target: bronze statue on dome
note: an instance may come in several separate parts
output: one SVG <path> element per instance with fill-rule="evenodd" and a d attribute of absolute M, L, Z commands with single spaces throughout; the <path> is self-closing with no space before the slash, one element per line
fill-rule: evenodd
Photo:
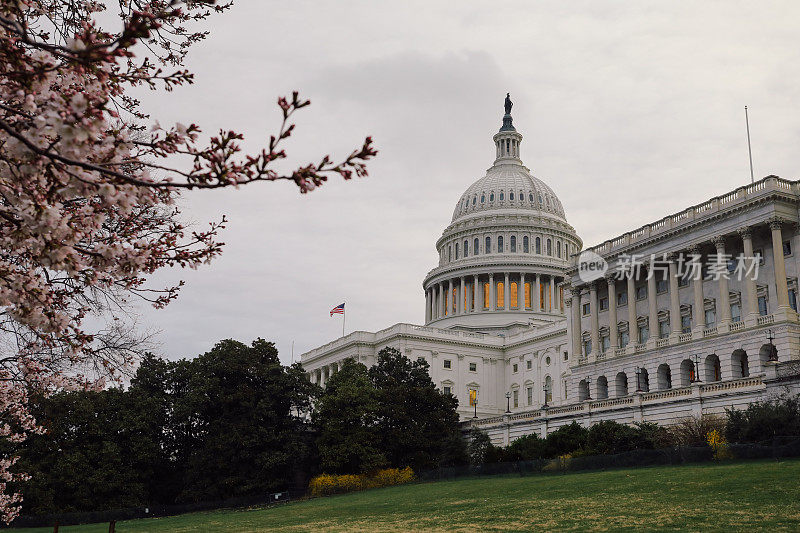
<path fill-rule="evenodd" d="M 507 93 L 504 104 L 505 108 L 505 114 L 509 115 L 511 113 L 511 109 L 513 105 L 513 104 L 510 99 L 510 93 Z"/>

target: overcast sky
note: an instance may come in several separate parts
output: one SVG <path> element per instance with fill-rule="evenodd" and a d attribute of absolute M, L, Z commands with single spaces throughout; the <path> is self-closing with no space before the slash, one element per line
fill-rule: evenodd
<path fill-rule="evenodd" d="M 381 154 L 369 165 L 369 178 L 345 183 L 337 179 L 304 197 L 291 184 L 254 184 L 238 190 L 187 193 L 182 201 L 186 219 L 201 224 L 227 214 L 224 255 L 199 271 L 167 271 L 153 281 L 187 280 L 180 298 L 164 310 L 143 309 L 143 327 L 158 329 L 159 352 L 168 358 L 194 357 L 226 337 L 248 342 L 259 336 L 275 342 L 288 364 L 293 340 L 296 355 L 341 336 L 341 317 L 329 318 L 329 309 L 346 300 L 348 329 L 375 331 L 399 322 L 421 323 L 424 319 L 423 277 L 436 263 L 435 241 L 448 224 L 461 193 L 484 174 L 495 158 L 491 136 L 500 128 L 504 93 L 511 92 L 515 127 L 524 137 L 521 152 L 525 164 L 554 190 L 587 247 L 750 182 L 743 105 L 749 105 L 756 179 L 773 173 L 789 179 L 800 179 L 800 35 L 798 2 L 470 2 L 335 2 L 240 0 L 231 11 L 212 20 L 210 38 L 193 49 L 187 66 L 196 73 L 196 84 L 168 93 L 140 94 L 146 107 L 162 124 L 196 122 L 208 133 L 224 127 L 245 133 L 247 149 L 258 150 L 279 121 L 275 98 L 296 89 L 313 103 L 297 115 L 297 133 L 286 147 L 294 163 L 305 163 L 329 152 L 341 159 L 371 134 Z"/>

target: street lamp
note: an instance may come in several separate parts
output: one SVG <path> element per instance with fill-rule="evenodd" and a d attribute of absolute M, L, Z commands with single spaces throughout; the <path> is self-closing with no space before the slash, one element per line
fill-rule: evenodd
<path fill-rule="evenodd" d="M 505 396 L 507 400 L 507 408 L 506 413 L 510 413 L 510 403 L 511 393 L 512 392 L 508 391 L 505 394 Z"/>
<path fill-rule="evenodd" d="M 769 344 L 768 342 L 769 354 L 769 362 L 778 362 L 778 356 L 777 349 L 773 342 L 774 338 L 770 328 L 768 331 L 768 337 Z"/>
<path fill-rule="evenodd" d="M 591 395 L 591 377 L 589 376 L 586 377 L 587 389 L 587 400 L 592 400 Z"/>
<path fill-rule="evenodd" d="M 694 368 L 695 366 L 694 378 L 693 382 L 694 382 L 698 383 L 702 381 L 700 377 L 699 366 L 699 355 L 695 354 L 694 357 Z"/>
<path fill-rule="evenodd" d="M 550 388 L 546 383 L 543 387 L 544 395 L 544 403 L 541 408 L 547 409 L 549 407 L 547 401 Z"/>
<path fill-rule="evenodd" d="M 473 418 L 475 419 L 479 418 L 477 416 L 477 403 L 478 405 L 477 394 L 473 402 L 474 408 L 474 414 Z"/>

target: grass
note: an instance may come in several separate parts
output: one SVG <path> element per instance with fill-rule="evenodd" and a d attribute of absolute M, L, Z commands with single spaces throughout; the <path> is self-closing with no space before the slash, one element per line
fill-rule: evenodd
<path fill-rule="evenodd" d="M 298 502 L 271 508 L 206 512 L 163 518 L 126 521 L 117 523 L 117 532 L 154 532 L 355 531 L 387 531 L 410 530 L 465 531 L 597 530 L 614 531 L 668 530 L 717 531 L 745 530 L 800 531 L 800 459 L 658 467 L 516 477 L 508 476 L 475 478 L 400 486 Z M 108 524 L 61 527 L 60 532 L 108 532 Z M 27 531 L 53 531 L 49 529 L 32 529 Z"/>

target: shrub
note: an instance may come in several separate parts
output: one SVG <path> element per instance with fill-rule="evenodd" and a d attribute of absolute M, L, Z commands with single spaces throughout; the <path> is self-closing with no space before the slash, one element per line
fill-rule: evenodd
<path fill-rule="evenodd" d="M 572 422 L 571 424 L 563 426 L 548 435 L 545 442 L 543 457 L 555 457 L 572 453 L 586 446 L 588 430 L 576 422 Z"/>
<path fill-rule="evenodd" d="M 509 461 L 532 460 L 542 458 L 545 451 L 545 440 L 540 438 L 538 434 L 530 434 L 521 437 L 513 441 L 505 450 L 504 454 L 504 459 Z"/>
<path fill-rule="evenodd" d="M 477 428 L 473 428 L 470 433 L 467 449 L 470 464 L 475 465 L 479 465 L 488 462 L 488 456 L 492 453 L 494 446 L 486 433 Z"/>
<path fill-rule="evenodd" d="M 334 475 L 326 474 L 321 474 L 313 478 L 309 484 L 309 489 L 312 496 L 316 497 L 334 494 L 352 492 L 372 488 L 377 488 L 407 483 L 415 480 L 415 475 L 410 466 L 402 469 L 394 468 L 383 469 L 370 474 L 361 474 L 357 475 L 349 474 Z"/>
<path fill-rule="evenodd" d="M 726 411 L 727 417 L 725 428 L 725 434 L 729 442 L 756 442 L 778 436 L 800 436 L 800 397 L 793 396 L 780 398 L 770 401 L 759 402 L 751 404 L 744 410 L 731 409 Z"/>
<path fill-rule="evenodd" d="M 707 415 L 700 417 L 690 417 L 685 419 L 674 425 L 667 428 L 668 440 L 669 445 L 688 446 L 707 445 L 707 435 L 712 431 L 723 431 L 725 426 L 725 420 L 716 416 Z"/>
<path fill-rule="evenodd" d="M 721 460 L 733 458 L 733 455 L 729 449 L 727 442 L 721 431 L 715 429 L 709 432 L 706 437 L 707 444 L 711 447 L 714 452 L 713 457 L 714 460 Z"/>

